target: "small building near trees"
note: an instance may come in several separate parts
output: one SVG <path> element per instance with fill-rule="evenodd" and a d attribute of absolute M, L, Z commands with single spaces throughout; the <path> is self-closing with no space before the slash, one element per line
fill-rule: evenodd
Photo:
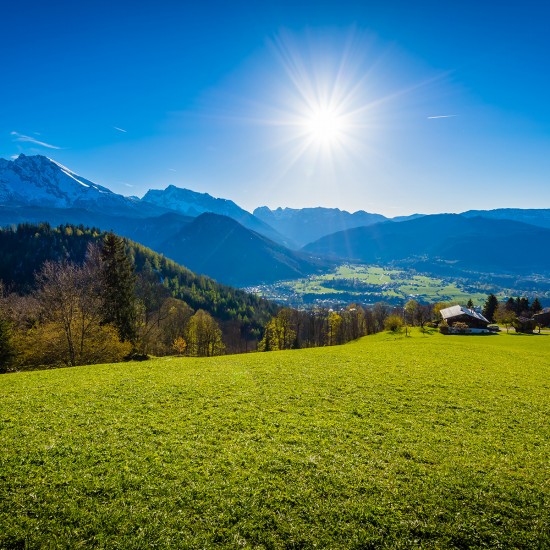
<path fill-rule="evenodd" d="M 537 325 L 536 326 L 536 321 L 532 318 L 524 316 L 518 316 L 514 322 L 513 325 L 516 331 L 516 332 L 527 333 L 532 333 Z"/>
<path fill-rule="evenodd" d="M 440 312 L 442 319 L 449 328 L 448 333 L 489 333 L 488 327 L 491 322 L 481 314 L 464 306 L 456 305 L 441 310 Z"/>
<path fill-rule="evenodd" d="M 537 326 L 542 327 L 549 327 L 550 325 L 550 308 L 546 308 L 540 312 L 533 315 L 533 318 Z"/>

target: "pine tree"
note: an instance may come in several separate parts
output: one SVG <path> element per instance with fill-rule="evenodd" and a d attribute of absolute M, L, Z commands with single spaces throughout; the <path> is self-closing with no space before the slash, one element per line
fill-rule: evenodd
<path fill-rule="evenodd" d="M 0 315 L 0 373 L 6 372 L 8 367 L 15 355 L 15 350 L 12 341 L 11 324 Z"/>
<path fill-rule="evenodd" d="M 529 312 L 530 308 L 529 300 L 526 297 L 516 298 L 517 307 L 516 314 L 520 315 L 524 315 L 527 316 Z"/>
<path fill-rule="evenodd" d="M 494 322 L 494 315 L 496 310 L 498 306 L 498 300 L 495 295 L 491 293 L 488 297 L 483 307 L 482 313 L 484 317 L 490 321 L 490 322 Z"/>
<path fill-rule="evenodd" d="M 124 240 L 112 233 L 108 233 L 105 237 L 101 251 L 101 269 L 104 303 L 104 322 L 115 325 L 122 341 L 134 342 L 136 338 L 136 318 L 135 277 L 133 263 L 127 253 Z"/>
<path fill-rule="evenodd" d="M 506 310 L 514 312 L 516 312 L 516 302 L 513 297 L 509 297 L 505 305 Z"/>
<path fill-rule="evenodd" d="M 467 308 L 471 310 L 472 309 L 474 308 L 474 304 L 471 298 L 470 298 L 467 303 Z"/>
<path fill-rule="evenodd" d="M 542 311 L 542 306 L 538 298 L 536 296 L 531 305 L 531 309 L 532 313 L 537 313 L 541 311 Z"/>

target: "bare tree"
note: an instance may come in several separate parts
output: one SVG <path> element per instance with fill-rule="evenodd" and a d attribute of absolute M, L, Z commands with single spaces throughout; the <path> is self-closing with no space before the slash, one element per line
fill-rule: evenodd
<path fill-rule="evenodd" d="M 43 336 L 57 352 L 61 361 L 70 366 L 104 360 L 115 360 L 126 351 L 127 346 L 119 346 L 120 342 L 113 327 L 102 324 L 104 302 L 99 269 L 99 254 L 93 246 L 89 251 L 87 261 L 82 265 L 46 261 L 37 277 L 38 290 L 35 295 L 39 307 L 40 329 L 34 336 Z"/>

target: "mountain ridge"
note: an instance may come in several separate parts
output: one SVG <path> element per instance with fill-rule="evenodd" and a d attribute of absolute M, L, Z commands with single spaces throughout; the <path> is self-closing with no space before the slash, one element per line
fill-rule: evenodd
<path fill-rule="evenodd" d="M 109 211 L 113 214 L 143 217 L 164 213 L 166 210 L 116 193 L 77 174 L 68 168 L 50 158 L 41 155 L 27 156 L 22 154 L 10 161 L 3 159 L 0 165 L 0 204 L 12 206 L 36 206 L 54 208 L 80 208 L 100 212 Z"/>
<path fill-rule="evenodd" d="M 321 270 L 327 267 L 330 263 L 303 252 L 290 250 L 260 234 L 249 230 L 232 218 L 212 213 L 203 213 L 172 238 L 159 245 L 159 249 L 167 256 L 197 273 L 203 273 L 223 283 L 238 286 L 246 286 L 286 279 L 301 277 Z"/>
<path fill-rule="evenodd" d="M 550 229 L 508 220 L 494 220 L 482 217 L 467 218 L 458 214 L 438 214 L 399 223 L 385 222 L 366 227 L 355 228 L 328 235 L 304 247 L 303 251 L 351 261 L 371 263 L 396 261 L 425 256 L 433 260 L 439 259 L 456 263 L 457 268 L 477 268 L 505 270 L 511 272 L 522 272 L 537 269 L 550 270 L 550 259 L 543 252 L 550 241 Z"/>
<path fill-rule="evenodd" d="M 171 209 L 187 216 L 195 217 L 208 212 L 230 217 L 249 229 L 266 236 L 272 240 L 288 247 L 297 248 L 297 244 L 285 237 L 270 225 L 239 206 L 232 200 L 214 197 L 207 193 L 202 193 L 170 185 L 163 190 L 151 189 L 141 199 L 157 206 Z"/>
<path fill-rule="evenodd" d="M 388 220 L 385 216 L 366 212 L 362 210 L 352 213 L 335 208 L 314 207 L 298 209 L 288 208 L 279 208 L 272 210 L 265 206 L 257 208 L 253 211 L 254 215 L 273 227 L 280 233 L 288 237 L 302 246 L 330 233 L 349 228 L 369 225 Z"/>

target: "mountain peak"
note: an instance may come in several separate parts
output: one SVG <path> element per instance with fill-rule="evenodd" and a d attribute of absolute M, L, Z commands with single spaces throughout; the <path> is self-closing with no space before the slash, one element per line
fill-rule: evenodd
<path fill-rule="evenodd" d="M 135 202 L 113 192 L 107 188 L 84 178 L 60 163 L 43 155 L 36 155 L 28 156 L 21 153 L 16 159 L 0 163 L 0 204 L 11 206 L 37 206 L 49 208 L 81 208 L 102 211 L 107 208 L 114 213 L 122 212 L 130 208 L 134 209 Z"/>
<path fill-rule="evenodd" d="M 388 219 L 378 214 L 371 214 L 364 211 L 358 211 L 352 214 L 338 208 L 312 207 L 299 209 L 284 207 L 271 210 L 267 207 L 261 207 L 254 210 L 254 215 L 269 224 L 282 234 L 296 242 L 302 246 L 331 233 L 355 227 L 371 225 Z"/>
<path fill-rule="evenodd" d="M 268 224 L 240 207 L 232 200 L 214 197 L 207 193 L 203 193 L 177 187 L 170 184 L 165 190 L 149 190 L 143 197 L 143 201 L 179 212 L 187 216 L 196 217 L 204 213 L 212 213 L 232 218 L 247 228 L 257 232 L 279 243 L 289 246 L 294 246 L 292 242 L 282 236 Z"/>

